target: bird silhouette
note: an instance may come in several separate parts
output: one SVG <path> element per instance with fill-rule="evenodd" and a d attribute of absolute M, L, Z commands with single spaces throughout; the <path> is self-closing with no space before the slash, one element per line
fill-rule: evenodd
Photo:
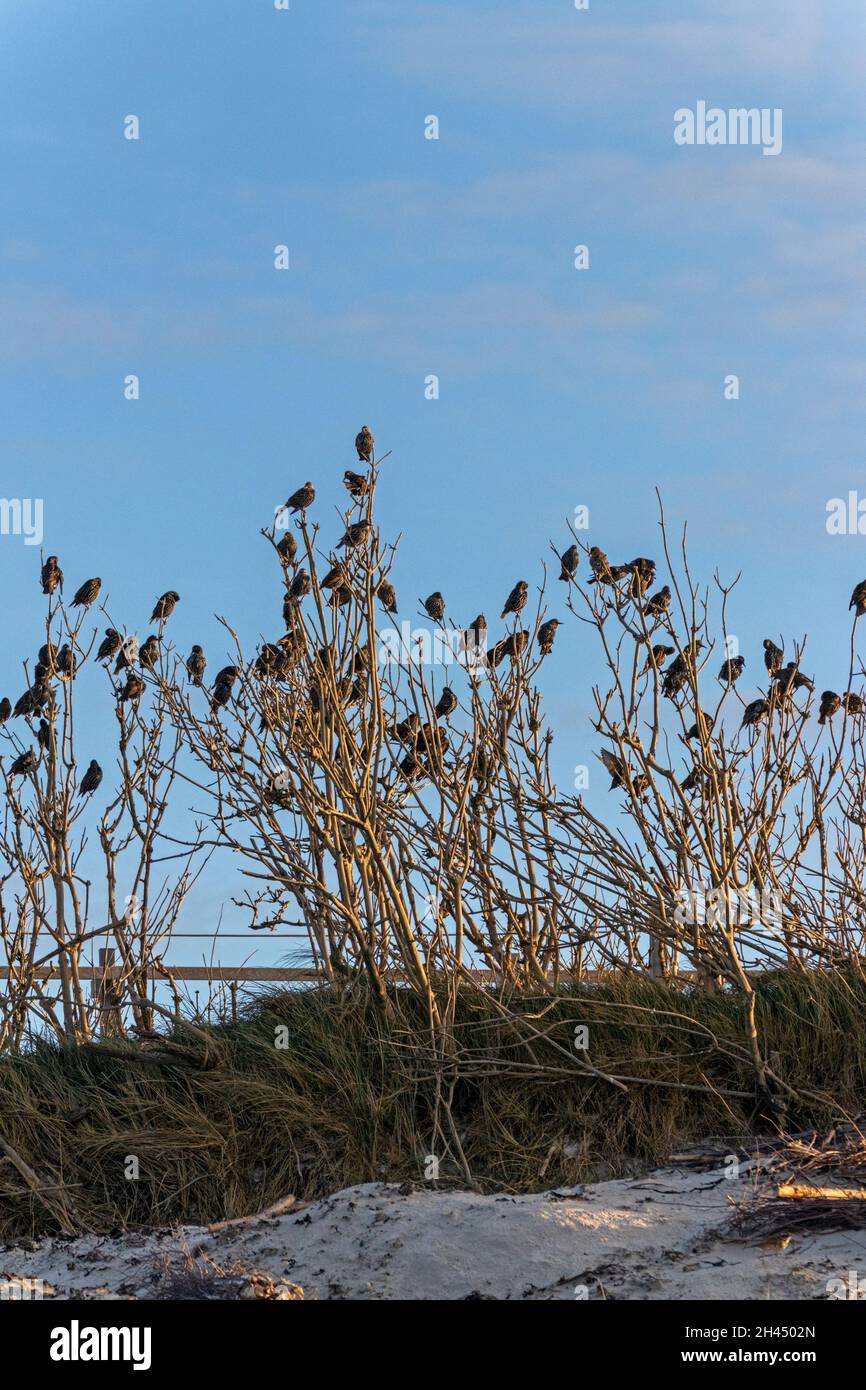
<path fill-rule="evenodd" d="M 337 562 L 327 573 L 322 580 L 320 586 L 323 589 L 328 589 L 337 590 L 345 587 L 347 583 L 347 576 L 345 568 L 342 562 Z"/>
<path fill-rule="evenodd" d="M 368 477 L 347 469 L 344 473 L 343 481 L 346 488 L 352 497 L 357 500 L 361 498 L 366 494 L 369 482 Z"/>
<path fill-rule="evenodd" d="M 43 749 L 47 751 L 50 747 L 51 739 L 51 729 L 48 721 L 43 718 L 40 722 L 36 737 L 38 745 Z"/>
<path fill-rule="evenodd" d="M 464 632 L 464 649 L 471 654 L 483 650 L 486 642 L 486 636 L 488 624 L 484 613 L 479 613 L 470 625 Z"/>
<path fill-rule="evenodd" d="M 157 663 L 159 656 L 159 639 L 155 634 L 151 634 L 142 645 L 139 652 L 139 663 L 142 669 L 153 669 Z"/>
<path fill-rule="evenodd" d="M 445 601 L 440 591 L 434 591 L 427 599 L 423 601 L 423 605 L 429 617 L 435 621 L 440 621 L 444 618 L 445 608 Z"/>
<path fill-rule="evenodd" d="M 10 717 L 12 713 L 12 706 L 10 701 L 6 696 L 0 702 L 0 724 L 4 724 Z"/>
<path fill-rule="evenodd" d="M 49 556 L 43 565 L 41 571 L 42 594 L 51 595 L 59 588 L 62 592 L 63 578 L 63 573 L 59 566 L 58 556 Z"/>
<path fill-rule="evenodd" d="M 847 713 L 853 717 L 859 716 L 863 714 L 866 707 L 866 703 L 860 694 L 853 692 L 846 692 L 842 697 L 842 702 Z M 0 705 L 0 711 L 2 711 L 2 705 Z"/>
<path fill-rule="evenodd" d="M 295 576 L 289 588 L 287 596 L 287 600 L 293 603 L 297 602 L 310 593 L 312 587 L 312 583 L 309 575 L 306 570 L 301 569 Z"/>
<path fill-rule="evenodd" d="M 852 593 L 849 608 L 856 607 L 855 617 L 862 616 L 866 609 L 866 579 L 857 584 Z"/>
<path fill-rule="evenodd" d="M 773 675 L 772 679 L 783 696 L 787 695 L 792 689 L 796 690 L 804 687 L 810 691 L 814 691 L 814 683 L 799 671 L 794 661 L 790 661 Z"/>
<path fill-rule="evenodd" d="M 559 579 L 566 582 L 570 581 L 574 576 L 579 565 L 580 553 L 579 547 L 574 543 L 566 550 L 560 558 L 561 564 L 561 568 Z"/>
<path fill-rule="evenodd" d="M 122 639 L 120 634 L 114 628 L 107 628 L 105 631 L 105 636 L 100 644 L 97 653 L 97 661 L 101 662 L 109 660 L 116 654 L 120 647 Z"/>
<path fill-rule="evenodd" d="M 186 662 L 186 669 L 189 677 L 194 685 L 200 686 L 206 669 L 206 659 L 201 645 L 193 644 L 190 654 Z"/>
<path fill-rule="evenodd" d="M 283 535 L 277 544 L 276 548 L 281 558 L 281 562 L 286 565 L 290 565 L 294 563 L 297 552 L 297 541 L 295 537 L 288 529 Z"/>
<path fill-rule="evenodd" d="M 98 576 L 87 580 L 79 587 L 72 601 L 72 607 L 89 607 L 98 596 L 101 588 L 101 580 Z"/>
<path fill-rule="evenodd" d="M 653 657 L 648 657 L 644 670 L 650 669 L 654 662 L 658 670 L 662 668 L 667 658 L 675 653 L 675 648 L 664 644 L 653 644 L 650 649 Z"/>
<path fill-rule="evenodd" d="M 784 654 L 784 649 L 776 646 L 771 639 L 764 639 L 763 642 L 765 667 L 770 675 L 774 674 L 780 669 Z"/>
<path fill-rule="evenodd" d="M 438 701 L 435 707 L 435 711 L 437 718 L 448 718 L 456 709 L 458 705 L 458 701 L 456 696 L 450 687 L 446 686 L 443 688 Z"/>
<path fill-rule="evenodd" d="M 538 631 L 538 640 L 540 652 L 543 657 L 549 655 L 552 651 L 557 630 L 561 624 L 560 620 L 553 618 L 542 623 Z"/>
<path fill-rule="evenodd" d="M 588 583 L 599 583 L 603 584 L 612 582 L 612 575 L 607 555 L 597 546 L 592 546 L 589 552 L 589 561 L 593 576 Z"/>
<path fill-rule="evenodd" d="M 718 678 L 721 683 L 733 685 L 741 676 L 745 666 L 745 658 L 742 656 L 737 656 L 728 659 L 724 662 L 718 674 Z"/>
<path fill-rule="evenodd" d="M 671 600 L 671 590 L 666 584 L 648 600 L 643 610 L 644 618 L 657 618 L 669 609 Z"/>
<path fill-rule="evenodd" d="M 145 686 L 144 682 L 138 674 L 131 670 L 129 670 L 124 687 L 118 692 L 118 699 L 119 703 L 132 702 L 137 702 L 145 691 Z"/>
<path fill-rule="evenodd" d="M 304 511 L 312 505 L 316 495 L 314 485 L 308 480 L 287 499 L 286 506 L 293 514 Z"/>
<path fill-rule="evenodd" d="M 337 543 L 337 548 L 344 548 L 348 550 L 355 549 L 366 543 L 369 538 L 372 528 L 372 524 L 367 518 L 349 525 L 341 539 Z"/>
<path fill-rule="evenodd" d="M 387 580 L 384 579 L 380 581 L 377 592 L 381 604 L 385 611 L 394 614 L 398 612 L 396 592 L 393 585 Z"/>
<path fill-rule="evenodd" d="M 15 758 L 10 767 L 10 774 L 13 776 L 23 776 L 35 771 L 38 764 L 37 758 L 32 748 L 29 748 Z"/>
<path fill-rule="evenodd" d="M 759 724 L 762 719 L 768 715 L 769 711 L 769 705 L 766 699 L 759 698 L 746 705 L 741 723 L 741 727 L 753 727 Z"/>
<path fill-rule="evenodd" d="M 136 635 L 130 635 L 123 642 L 114 667 L 115 674 L 119 674 L 124 669 L 137 663 L 139 656 L 139 641 Z"/>
<path fill-rule="evenodd" d="M 632 574 L 630 589 L 632 596 L 639 596 L 646 592 L 654 582 L 656 566 L 654 561 L 643 557 L 639 557 L 629 562 L 627 568 Z"/>
<path fill-rule="evenodd" d="M 162 595 L 157 600 L 150 618 L 150 622 L 165 622 L 171 615 L 180 599 L 179 594 L 175 591 L 168 591 Z"/>
<path fill-rule="evenodd" d="M 821 694 L 818 720 L 819 724 L 823 725 L 837 713 L 841 706 L 842 702 L 841 697 L 834 691 L 827 690 Z"/>
<path fill-rule="evenodd" d="M 91 759 L 88 767 L 82 779 L 80 786 L 80 791 L 82 795 L 91 795 L 98 789 L 103 777 L 103 773 L 101 768 L 96 759 Z"/>
<path fill-rule="evenodd" d="M 526 605 L 528 597 L 528 582 L 520 580 L 514 587 L 509 594 L 500 616 L 502 620 L 509 614 L 519 614 Z"/>
<path fill-rule="evenodd" d="M 374 436 L 368 425 L 364 425 L 356 436 L 355 441 L 355 445 L 359 460 L 369 463 L 372 459 L 374 447 Z"/>
<path fill-rule="evenodd" d="M 626 785 L 626 768 L 622 759 L 607 749 L 602 749 L 600 755 L 601 761 L 612 778 L 610 790 L 616 789 Z"/>

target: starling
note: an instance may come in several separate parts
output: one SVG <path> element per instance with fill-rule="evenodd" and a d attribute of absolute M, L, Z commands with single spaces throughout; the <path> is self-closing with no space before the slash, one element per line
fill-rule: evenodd
<path fill-rule="evenodd" d="M 811 680 L 798 671 L 795 661 L 790 661 L 771 677 L 784 697 L 792 690 L 796 690 L 805 687 L 810 691 L 814 691 L 814 686 Z"/>
<path fill-rule="evenodd" d="M 770 675 L 774 675 L 779 670 L 781 666 L 784 653 L 784 649 L 775 645 L 771 639 L 764 639 L 763 642 L 765 667 Z"/>
<path fill-rule="evenodd" d="M 286 531 L 277 544 L 276 548 L 284 564 L 289 565 L 294 562 L 297 552 L 297 542 L 295 537 L 290 531 Z"/>
<path fill-rule="evenodd" d="M 687 681 L 693 657 L 697 655 L 704 644 L 699 638 L 690 648 L 689 653 L 683 652 L 679 653 L 664 673 L 662 692 L 666 698 L 672 699 L 681 692 Z"/>
<path fill-rule="evenodd" d="M 150 621 L 163 623 L 170 617 L 180 599 L 179 594 L 175 591 L 168 591 L 161 596 L 157 601 L 151 616 Z"/>
<path fill-rule="evenodd" d="M 649 589 L 654 581 L 655 575 L 655 562 L 643 557 L 638 557 L 629 563 L 627 567 L 632 575 L 630 588 L 633 596 L 640 596 Z"/>
<path fill-rule="evenodd" d="M 105 632 L 105 636 L 98 649 L 97 654 L 97 661 L 101 662 L 106 661 L 113 657 L 121 645 L 121 636 L 114 628 L 107 628 Z"/>
<path fill-rule="evenodd" d="M 355 438 L 355 445 L 359 460 L 368 463 L 372 460 L 374 444 L 374 436 L 368 425 L 364 425 Z"/>
<path fill-rule="evenodd" d="M 766 699 L 760 698 L 751 702 L 745 707 L 741 727 L 752 727 L 757 726 L 760 722 L 769 712 L 769 705 Z"/>
<path fill-rule="evenodd" d="M 186 662 L 186 669 L 189 677 L 194 685 L 200 686 L 206 669 L 206 660 L 201 645 L 195 643 Z"/>
<path fill-rule="evenodd" d="M 508 614 L 519 614 L 526 605 L 528 596 L 528 583 L 521 580 L 514 586 L 507 599 L 500 616 L 503 620 Z"/>
<path fill-rule="evenodd" d="M 623 760 L 606 749 L 602 749 L 600 756 L 603 764 L 612 777 L 610 791 L 626 785 L 626 770 Z"/>
<path fill-rule="evenodd" d="M 322 580 L 320 586 L 323 589 L 330 589 L 337 590 L 345 587 L 347 582 L 347 576 L 343 564 L 338 561 L 329 571 Z"/>
<path fill-rule="evenodd" d="M 739 678 L 742 674 L 745 664 L 745 659 L 742 655 L 728 659 L 723 663 L 718 675 L 719 681 L 725 684 L 733 685 Z"/>
<path fill-rule="evenodd" d="M 366 493 L 368 485 L 368 479 L 366 475 L 362 475 L 347 469 L 344 473 L 343 480 L 345 486 L 351 496 L 356 500 L 362 498 Z"/>
<path fill-rule="evenodd" d="M 13 711 L 13 717 L 28 717 L 39 712 L 50 702 L 50 689 L 38 679 L 18 700 Z"/>
<path fill-rule="evenodd" d="M 464 647 L 467 651 L 474 652 L 484 648 L 486 641 L 486 636 L 488 624 L 484 613 L 479 613 L 468 629 L 464 630 Z"/>
<path fill-rule="evenodd" d="M 503 638 L 494 643 L 487 653 L 487 664 L 496 670 L 505 654 L 507 639 Z"/>
<path fill-rule="evenodd" d="M 59 587 L 62 592 L 63 578 L 63 573 L 59 566 L 57 556 L 49 556 L 42 567 L 41 576 L 42 594 L 50 595 Z"/>
<path fill-rule="evenodd" d="M 101 588 L 101 579 L 97 577 L 87 580 L 80 586 L 75 595 L 72 602 L 73 607 L 81 606 L 85 608 L 89 607 L 97 598 Z"/>
<path fill-rule="evenodd" d="M 685 793 L 696 789 L 700 785 L 703 775 L 699 768 L 693 768 L 681 784 L 681 788 Z"/>
<path fill-rule="evenodd" d="M 56 668 L 57 660 L 57 654 L 55 649 L 53 643 L 49 642 L 40 646 L 37 659 L 38 664 L 46 673 Z"/>
<path fill-rule="evenodd" d="M 368 540 L 372 527 L 371 521 L 364 519 L 348 526 L 343 536 L 337 544 L 337 548 L 354 549 L 363 544 Z"/>
<path fill-rule="evenodd" d="M 429 617 L 435 621 L 440 621 L 444 618 L 445 608 L 445 602 L 442 594 L 438 591 L 434 591 L 427 599 L 423 601 L 423 605 Z"/>
<path fill-rule="evenodd" d="M 284 653 L 276 643 L 264 643 L 256 659 L 254 666 L 255 674 L 260 677 L 271 676 L 279 677 L 282 671 L 284 662 Z"/>
<path fill-rule="evenodd" d="M 862 715 L 866 706 L 863 697 L 859 694 L 852 692 L 846 692 L 842 697 L 842 703 L 847 713 L 853 717 Z M 9 702 L 4 700 L 0 705 L 0 715 L 2 715 L 3 705 Z"/>
<path fill-rule="evenodd" d="M 232 687 L 230 683 L 217 680 L 214 685 L 212 696 L 212 704 L 215 708 L 225 706 L 232 697 Z"/>
<path fill-rule="evenodd" d="M 458 701 L 456 696 L 449 686 L 445 686 L 435 707 L 435 711 L 437 718 L 448 718 L 458 706 Z"/>
<path fill-rule="evenodd" d="M 215 684 L 223 684 L 228 685 L 230 689 L 238 677 L 239 673 L 238 668 L 232 664 L 223 668 L 218 672 L 215 680 Z"/>
<path fill-rule="evenodd" d="M 313 502 L 315 498 L 315 489 L 312 483 L 308 481 L 288 498 L 286 505 L 293 513 L 306 510 Z"/>
<path fill-rule="evenodd" d="M 145 685 L 142 679 L 133 671 L 129 671 L 125 684 L 122 689 L 118 692 L 118 700 L 120 704 L 128 701 L 138 702 L 145 689 Z"/>
<path fill-rule="evenodd" d="M 42 749 L 47 751 L 50 747 L 51 737 L 51 729 L 48 721 L 43 718 L 40 722 L 36 737 L 37 737 L 37 742 Z"/>
<path fill-rule="evenodd" d="M 821 696 L 818 722 L 822 725 L 826 723 L 840 709 L 842 702 L 841 698 L 837 693 L 828 690 L 823 692 Z"/>
<path fill-rule="evenodd" d="M 698 739 L 700 738 L 699 722 L 697 718 L 695 722 L 688 731 L 685 736 L 687 740 Z M 711 716 L 701 709 L 699 712 L 703 720 L 706 732 L 709 732 L 713 726 L 713 721 Z"/>
<path fill-rule="evenodd" d="M 5 696 L 0 702 L 0 726 L 8 720 L 12 713 L 12 708 L 10 700 Z"/>
<path fill-rule="evenodd" d="M 89 795 L 94 793 L 98 789 L 103 777 L 103 773 L 101 768 L 96 760 L 92 759 L 89 764 L 88 768 L 83 777 L 80 786 L 80 791 L 82 795 Z"/>
<path fill-rule="evenodd" d="M 568 582 L 573 578 L 579 565 L 580 553 L 578 546 L 574 543 L 564 553 L 560 558 L 561 562 L 561 570 L 559 580 Z"/>
<path fill-rule="evenodd" d="M 617 583 L 631 573 L 631 568 L 629 564 L 617 565 L 610 566 L 610 577 L 613 582 Z"/>
<path fill-rule="evenodd" d="M 310 577 L 306 570 L 301 569 L 294 578 L 289 588 L 287 595 L 287 603 L 290 605 L 297 602 L 310 593 L 312 586 Z M 284 617 L 285 615 L 285 604 L 284 606 Z"/>
<path fill-rule="evenodd" d="M 418 733 L 420 726 L 420 719 L 417 713 L 412 712 L 403 720 L 398 722 L 394 727 L 394 735 L 400 742 L 414 744 L 417 740 Z"/>
<path fill-rule="evenodd" d="M 408 780 L 412 780 L 425 773 L 424 765 L 415 752 L 409 752 L 404 756 L 399 765 L 399 769 L 402 775 Z"/>
<path fill-rule="evenodd" d="M 671 589 L 666 585 L 648 599 L 643 611 L 645 618 L 654 618 L 660 616 L 669 609 L 671 600 Z"/>
<path fill-rule="evenodd" d="M 32 748 L 20 754 L 12 763 L 10 769 L 10 774 L 14 776 L 25 775 L 34 771 L 37 766 L 37 758 Z"/>
<path fill-rule="evenodd" d="M 139 658 L 139 642 L 137 636 L 131 634 L 123 642 L 116 661 L 114 669 L 115 674 L 119 674 L 124 669 L 137 663 Z"/>
<path fill-rule="evenodd" d="M 157 635 L 151 634 L 140 648 L 139 655 L 139 663 L 142 669 L 153 669 L 157 662 L 159 657 L 159 641 Z"/>
<path fill-rule="evenodd" d="M 589 552 L 589 561 L 593 576 L 589 583 L 612 583 L 612 577 L 609 563 L 606 555 L 598 546 L 593 546 Z"/>
<path fill-rule="evenodd" d="M 513 633 L 510 633 L 501 643 L 501 656 L 509 656 L 514 660 L 520 657 L 525 650 L 529 639 L 529 633 L 525 630 L 519 629 Z"/>
<path fill-rule="evenodd" d="M 377 591 L 379 599 L 386 612 L 396 614 L 398 610 L 396 592 L 392 584 L 388 581 L 383 579 L 380 583 Z"/>
<path fill-rule="evenodd" d="M 551 619 L 544 622 L 540 627 L 538 633 L 538 639 L 540 652 L 542 656 L 546 656 L 551 653 L 556 635 L 556 631 L 561 624 L 560 620 L 555 619 Z"/>
<path fill-rule="evenodd" d="M 653 644 L 651 648 L 652 657 L 648 659 L 644 670 L 650 669 L 654 662 L 658 669 L 662 668 L 667 658 L 675 653 L 675 648 L 662 644 Z"/>
<path fill-rule="evenodd" d="M 866 610 L 866 579 L 857 584 L 853 591 L 849 605 L 849 609 L 856 606 L 855 618 L 861 616 Z"/>
<path fill-rule="evenodd" d="M 73 650 L 68 644 L 64 644 L 56 655 L 56 669 L 62 679 L 73 679 L 76 671 L 76 661 Z"/>

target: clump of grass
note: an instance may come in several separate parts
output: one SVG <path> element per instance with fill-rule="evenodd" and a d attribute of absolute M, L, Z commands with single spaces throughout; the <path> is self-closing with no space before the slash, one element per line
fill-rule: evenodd
<path fill-rule="evenodd" d="M 206 1053 L 200 1034 L 202 1068 L 190 1064 L 197 1040 L 180 1025 L 174 1037 L 178 1062 L 156 1042 L 162 1060 L 145 1064 L 140 1043 L 89 1048 L 41 1044 L 27 1054 L 0 1058 L 0 1134 L 46 1187 L 62 1190 L 67 1223 L 85 1231 L 214 1221 L 255 1212 L 292 1192 L 301 1200 L 368 1181 L 423 1182 L 438 1164 L 438 1181 L 517 1193 L 629 1174 L 663 1162 L 678 1145 L 717 1134 L 742 1135 L 766 1128 L 744 1039 L 745 1003 L 736 993 L 708 994 L 625 976 L 547 996 L 466 990 L 459 997 L 447 1048 L 433 1048 L 424 1001 L 407 991 L 393 991 L 388 1015 L 361 989 L 279 992 L 260 998 L 238 1022 L 209 1029 Z M 788 1127 L 821 1126 L 861 1110 L 866 1089 L 866 1042 L 859 1024 L 866 1002 L 866 984 L 854 976 L 778 974 L 760 979 L 757 1014 L 765 1056 L 775 1053 L 794 1098 L 789 1100 Z M 30 1190 L 9 1161 L 0 1164 L 0 1241 L 62 1230 L 56 1196 Z M 575 1050 L 575 1028 L 589 1028 L 586 1050 Z"/>

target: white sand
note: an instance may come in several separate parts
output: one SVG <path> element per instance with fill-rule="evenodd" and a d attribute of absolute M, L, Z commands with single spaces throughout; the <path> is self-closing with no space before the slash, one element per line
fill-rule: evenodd
<path fill-rule="evenodd" d="M 307 1299 L 610 1299 L 827 1299 L 829 1279 L 845 1279 L 855 1270 L 866 1284 L 866 1233 L 792 1237 L 786 1245 L 722 1241 L 719 1232 L 728 1225 L 732 1202 L 751 1200 L 752 1177 L 729 1180 L 722 1171 L 699 1173 L 663 1168 L 646 1177 L 519 1197 L 370 1184 L 354 1187 L 275 1217 L 253 1218 L 215 1232 L 199 1227 L 132 1233 L 125 1236 L 43 1240 L 31 1250 L 0 1246 L 0 1296 L 13 1297 L 35 1280 L 46 1297 L 121 1298 L 152 1297 L 159 1283 L 159 1265 L 203 1250 L 221 1265 L 238 1260 L 247 1268 L 302 1287 Z"/>

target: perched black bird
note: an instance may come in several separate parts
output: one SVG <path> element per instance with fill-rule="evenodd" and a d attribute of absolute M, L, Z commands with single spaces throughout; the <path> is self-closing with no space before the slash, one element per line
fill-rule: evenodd
<path fill-rule="evenodd" d="M 866 707 L 866 703 L 861 695 L 854 692 L 846 692 L 842 697 L 842 703 L 847 713 L 853 717 L 859 716 L 863 714 Z M 8 704 L 8 700 L 0 703 L 0 713 L 2 713 L 3 703 Z"/>
<path fill-rule="evenodd" d="M 613 579 L 607 555 L 597 546 L 592 546 L 589 552 L 589 561 L 593 577 L 589 583 L 611 583 Z"/>
<path fill-rule="evenodd" d="M 695 722 L 687 732 L 685 736 L 687 740 L 699 739 L 701 734 L 697 717 Z M 711 717 L 706 711 L 700 710 L 700 714 L 703 720 L 706 734 L 710 732 L 713 726 L 713 721 Z"/>
<path fill-rule="evenodd" d="M 157 663 L 159 656 L 159 639 L 155 634 L 151 634 L 141 646 L 139 652 L 139 663 L 142 669 L 153 669 Z"/>
<path fill-rule="evenodd" d="M 134 672 L 130 670 L 127 676 L 126 682 L 122 689 L 118 692 L 118 700 L 120 704 L 129 701 L 136 702 L 139 700 L 145 689 L 144 681 Z"/>
<path fill-rule="evenodd" d="M 239 676 L 239 670 L 235 665 L 230 665 L 220 669 L 215 679 L 215 684 L 226 684 L 231 688 Z"/>
<path fill-rule="evenodd" d="M 304 511 L 312 504 L 315 498 L 315 489 L 312 482 L 308 481 L 288 498 L 286 505 L 293 513 Z"/>
<path fill-rule="evenodd" d="M 822 725 L 826 723 L 840 709 L 842 702 L 841 697 L 835 692 L 827 690 L 823 692 L 821 696 L 818 722 Z"/>
<path fill-rule="evenodd" d="M 277 544 L 276 548 L 281 558 L 281 562 L 287 565 L 294 563 L 297 552 L 297 542 L 295 537 L 288 529 L 283 535 Z"/>
<path fill-rule="evenodd" d="M 393 585 L 387 580 L 383 579 L 380 583 L 377 591 L 379 599 L 386 612 L 396 614 L 398 610 L 396 592 Z"/>
<path fill-rule="evenodd" d="M 784 649 L 775 645 L 771 639 L 764 639 L 763 642 L 765 667 L 770 675 L 774 675 L 779 670 L 781 666 L 784 653 Z"/>
<path fill-rule="evenodd" d="M 124 669 L 137 663 L 139 658 L 139 641 L 136 635 L 130 634 L 123 642 L 116 661 L 114 669 L 115 674 L 119 674 Z"/>
<path fill-rule="evenodd" d="M 201 685 L 207 663 L 201 645 L 195 643 L 186 662 L 186 670 L 192 682 L 197 686 Z"/>
<path fill-rule="evenodd" d="M 59 587 L 62 592 L 63 578 L 63 573 L 59 566 L 57 556 L 49 556 L 42 567 L 41 576 L 42 594 L 51 595 Z"/>
<path fill-rule="evenodd" d="M 36 737 L 38 745 L 43 749 L 47 751 L 50 747 L 51 737 L 51 729 L 48 721 L 43 718 L 40 722 Z"/>
<path fill-rule="evenodd" d="M 662 692 L 666 698 L 672 699 L 681 692 L 687 681 L 693 658 L 697 656 L 703 645 L 702 640 L 697 639 L 686 652 L 679 653 L 664 672 Z"/>
<path fill-rule="evenodd" d="M 580 554 L 579 548 L 576 544 L 572 544 L 563 554 L 560 558 L 561 562 L 561 570 L 559 580 L 567 582 L 574 577 L 579 564 Z"/>
<path fill-rule="evenodd" d="M 662 644 L 655 644 L 651 646 L 652 657 L 648 659 L 644 670 L 651 669 L 653 662 L 658 669 L 662 668 L 667 658 L 674 654 L 676 648 Z"/>
<path fill-rule="evenodd" d="M 215 682 L 212 694 L 212 705 L 215 707 L 224 707 L 232 697 L 232 685 L 227 682 L 220 682 L 219 680 Z"/>
<path fill-rule="evenodd" d="M 150 622 L 165 622 L 171 615 L 180 599 L 179 594 L 175 591 L 167 591 L 157 600 L 150 618 Z"/>
<path fill-rule="evenodd" d="M 287 595 L 288 601 L 292 603 L 299 601 L 310 593 L 312 587 L 312 583 L 309 575 L 306 570 L 301 569 L 294 578 L 289 588 Z"/>
<path fill-rule="evenodd" d="M 440 621 L 444 618 L 445 608 L 445 602 L 442 594 L 438 591 L 434 591 L 427 599 L 423 601 L 423 605 L 429 617 L 435 621 Z"/>
<path fill-rule="evenodd" d="M 398 722 L 394 727 L 394 733 L 399 742 L 414 744 L 417 740 L 418 733 L 420 726 L 420 719 L 417 713 L 412 712 L 408 714 L 404 720 Z"/>
<path fill-rule="evenodd" d="M 57 668 L 57 653 L 53 643 L 47 642 L 40 647 L 37 658 L 38 664 L 46 674 L 47 673 Z"/>
<path fill-rule="evenodd" d="M 444 686 L 435 708 L 435 713 L 438 718 L 448 718 L 458 706 L 458 701 L 456 696 L 449 686 Z"/>
<path fill-rule="evenodd" d="M 51 701 L 51 693 L 50 688 L 38 679 L 18 700 L 13 710 L 13 717 L 28 717 L 41 711 Z"/>
<path fill-rule="evenodd" d="M 741 727 L 753 727 L 758 725 L 762 719 L 768 715 L 769 711 L 769 705 L 766 699 L 760 698 L 751 702 L 745 707 Z"/>
<path fill-rule="evenodd" d="M 632 575 L 630 589 L 633 596 L 639 596 L 646 592 L 654 582 L 656 565 L 654 561 L 643 557 L 638 557 L 630 562 L 627 567 Z"/>
<path fill-rule="evenodd" d="M 523 629 L 519 629 L 495 643 L 488 654 L 488 663 L 495 668 L 499 665 L 504 656 L 508 656 L 514 660 L 518 659 L 525 650 L 529 639 L 529 633 Z"/>
<path fill-rule="evenodd" d="M 602 748 L 600 757 L 603 764 L 612 777 L 610 790 L 616 789 L 626 785 L 626 769 L 623 760 L 608 750 Z"/>
<path fill-rule="evenodd" d="M 560 620 L 554 619 L 550 619 L 541 624 L 538 633 L 538 640 L 540 652 L 542 656 L 546 656 L 550 654 L 553 648 L 557 630 L 561 624 Z"/>
<path fill-rule="evenodd" d="M 718 675 L 719 681 L 725 684 L 733 684 L 741 677 L 745 664 L 745 659 L 742 655 L 728 659 L 723 663 Z"/>
<path fill-rule="evenodd" d="M 74 653 L 72 649 L 68 644 L 64 644 L 56 655 L 56 668 L 58 673 L 62 679 L 73 679 L 76 671 L 76 661 Z"/>
<path fill-rule="evenodd" d="M 866 579 L 857 584 L 853 591 L 849 605 L 849 609 L 856 606 L 856 617 L 862 616 L 866 609 Z"/>
<path fill-rule="evenodd" d="M 91 795 L 98 789 L 103 777 L 103 773 L 101 768 L 96 760 L 92 759 L 89 764 L 88 768 L 83 777 L 80 786 L 80 791 L 82 795 Z"/>
<path fill-rule="evenodd" d="M 75 595 L 72 602 L 73 607 L 81 606 L 86 608 L 90 606 L 98 596 L 101 588 L 101 580 L 98 576 L 87 580 L 80 586 Z"/>
<path fill-rule="evenodd" d="M 660 616 L 669 609 L 671 600 L 671 589 L 666 585 L 648 599 L 643 611 L 645 618 L 654 618 Z"/>
<path fill-rule="evenodd" d="M 484 613 L 479 613 L 470 626 L 464 632 L 464 648 L 472 653 L 484 649 L 488 625 Z"/>
<path fill-rule="evenodd" d="M 8 720 L 12 713 L 12 708 L 10 700 L 5 696 L 0 702 L 0 726 Z"/>
<path fill-rule="evenodd" d="M 357 473 L 347 469 L 344 473 L 343 479 L 345 487 L 353 498 L 357 500 L 363 497 L 366 493 L 368 486 L 368 477 Z"/>
<path fill-rule="evenodd" d="M 368 425 L 364 425 L 357 435 L 355 441 L 355 445 L 359 460 L 369 463 L 372 459 L 374 446 L 374 436 Z"/>
<path fill-rule="evenodd" d="M 503 620 L 508 614 L 519 614 L 526 605 L 528 596 L 528 583 L 522 580 L 517 583 L 509 594 L 500 616 Z"/>
<path fill-rule="evenodd" d="M 20 754 L 12 763 L 10 769 L 10 774 L 14 776 L 22 776 L 35 771 L 37 764 L 37 759 L 32 747 Z"/>
<path fill-rule="evenodd" d="M 322 580 L 320 586 L 323 589 L 330 589 L 337 590 L 345 587 L 347 583 L 347 576 L 343 563 L 338 561 L 328 572 Z"/>
<path fill-rule="evenodd" d="M 810 691 L 814 691 L 814 683 L 799 671 L 794 661 L 790 661 L 773 675 L 772 679 L 783 696 L 788 694 L 792 689 L 796 690 L 804 687 Z"/>
<path fill-rule="evenodd" d="M 337 548 L 354 549 L 366 543 L 372 530 L 372 523 L 367 519 L 363 519 L 348 526 L 343 536 L 337 544 Z"/>
<path fill-rule="evenodd" d="M 114 628 L 107 628 L 105 632 L 105 636 L 100 645 L 97 652 L 97 661 L 103 661 L 110 660 L 120 648 L 122 639 L 119 633 Z"/>
<path fill-rule="evenodd" d="M 264 643 L 257 657 L 254 669 L 257 676 L 272 676 L 279 673 L 283 663 L 283 653 L 277 644 L 271 643 Z"/>

